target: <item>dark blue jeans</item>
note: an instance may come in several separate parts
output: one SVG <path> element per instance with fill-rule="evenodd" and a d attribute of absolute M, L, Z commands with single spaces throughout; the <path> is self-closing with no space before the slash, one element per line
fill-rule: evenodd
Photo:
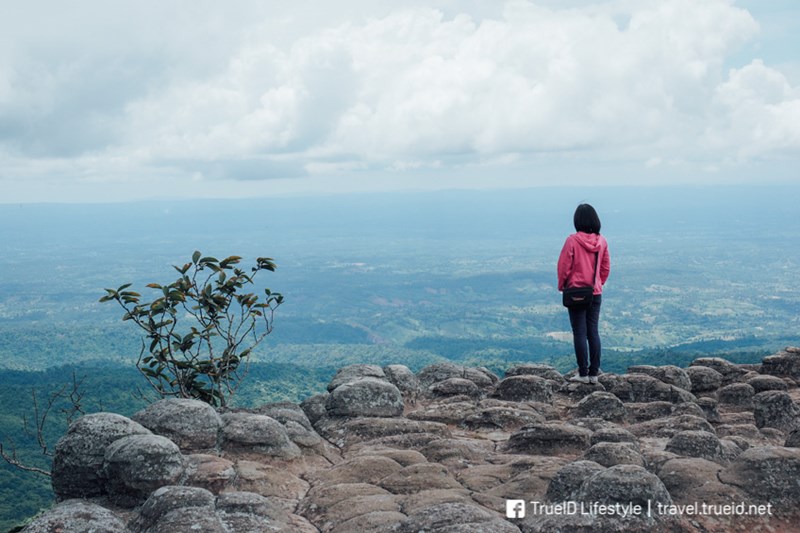
<path fill-rule="evenodd" d="M 592 304 L 588 307 L 579 309 L 573 308 L 568 308 L 574 341 L 574 347 L 580 376 L 597 376 L 600 367 L 601 351 L 601 342 L 598 330 L 601 301 L 601 295 L 594 295 Z"/>

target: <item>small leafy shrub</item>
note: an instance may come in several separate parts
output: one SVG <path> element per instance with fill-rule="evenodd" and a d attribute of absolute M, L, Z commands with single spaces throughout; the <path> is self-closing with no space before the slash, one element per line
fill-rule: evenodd
<path fill-rule="evenodd" d="M 231 256 L 220 261 L 213 257 L 205 257 L 197 250 L 188 264 L 173 267 L 181 276 L 168 286 L 152 283 L 146 286 L 156 292 L 157 297 L 151 301 L 143 301 L 142 294 L 127 289 L 132 285 L 127 283 L 116 289 L 107 289 L 100 302 L 116 301 L 125 311 L 122 320 L 132 322 L 145 332 L 136 366 L 160 397 L 195 398 L 216 406 L 225 406 L 247 373 L 251 351 L 273 330 L 274 312 L 283 301 L 282 295 L 265 288 L 263 300 L 251 290 L 256 276 L 262 271 L 275 271 L 276 266 L 271 258 L 258 258 L 249 273 L 237 267 L 241 260 L 240 256 Z"/>

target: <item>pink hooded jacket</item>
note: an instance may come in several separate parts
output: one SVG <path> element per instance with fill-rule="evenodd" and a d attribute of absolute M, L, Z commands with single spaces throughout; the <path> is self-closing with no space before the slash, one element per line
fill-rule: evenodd
<path fill-rule="evenodd" d="M 595 295 L 602 294 L 602 288 L 610 273 L 610 262 L 607 243 L 604 237 L 598 234 L 593 234 L 578 232 L 568 236 L 560 254 L 557 267 L 558 275 L 558 290 L 562 292 L 565 287 L 593 286 Z M 598 253 L 599 264 L 596 278 L 591 280 L 595 269 L 595 253 Z"/>

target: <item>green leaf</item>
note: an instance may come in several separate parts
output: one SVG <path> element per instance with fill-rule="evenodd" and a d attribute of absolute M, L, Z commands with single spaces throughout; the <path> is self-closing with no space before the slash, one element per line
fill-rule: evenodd
<path fill-rule="evenodd" d="M 185 274 L 187 272 L 191 265 L 191 263 L 187 263 L 180 267 L 173 265 L 174 269 L 181 274 Z"/>
<path fill-rule="evenodd" d="M 181 301 L 181 302 L 185 301 L 185 297 L 183 293 L 179 291 L 175 290 L 172 291 L 168 293 L 168 297 L 172 300 L 177 301 Z"/>
<path fill-rule="evenodd" d="M 192 258 L 192 262 L 196 265 L 198 264 L 198 261 L 202 255 L 200 251 L 195 251 L 193 254 Z"/>
<path fill-rule="evenodd" d="M 241 260 L 241 256 L 229 256 L 220 262 L 220 267 L 225 268 L 227 268 L 229 264 L 230 265 L 237 264 Z"/>
<path fill-rule="evenodd" d="M 121 286 L 117 289 L 117 292 L 120 292 L 129 287 L 133 284 L 129 283 L 128 283 Z"/>

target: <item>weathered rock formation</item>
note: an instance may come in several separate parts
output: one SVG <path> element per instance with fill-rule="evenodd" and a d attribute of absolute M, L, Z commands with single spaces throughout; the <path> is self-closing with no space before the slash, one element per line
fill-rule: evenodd
<path fill-rule="evenodd" d="M 639 365 L 622 375 L 604 374 L 597 385 L 570 383 L 554 368 L 536 363 L 512 366 L 502 379 L 485 368 L 468 368 L 449 363 L 432 365 L 415 374 L 403 365 L 353 365 L 339 370 L 325 391 L 298 404 L 283 402 L 220 412 L 193 400 L 161 400 L 129 418 L 109 413 L 88 414 L 71 425 L 56 447 L 52 483 L 59 503 L 25 528 L 29 532 L 78 531 L 153 533 L 195 531 L 224 532 L 519 532 L 728 531 L 734 526 L 740 530 L 794 531 L 800 518 L 800 350 L 790 349 L 764 359 L 763 365 L 736 365 L 719 358 L 697 358 L 688 369 Z M 710 512 L 691 512 L 691 504 L 713 506 Z M 731 504 L 744 506 L 720 513 L 714 511 Z M 763 516 L 750 511 L 768 507 L 771 515 Z M 585 512 L 567 512 L 569 504 Z"/>

